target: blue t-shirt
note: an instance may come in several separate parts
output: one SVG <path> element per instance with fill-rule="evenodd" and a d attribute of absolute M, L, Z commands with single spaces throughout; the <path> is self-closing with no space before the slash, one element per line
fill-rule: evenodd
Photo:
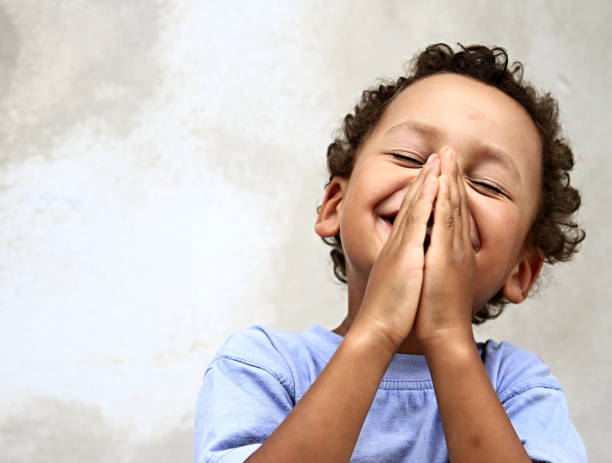
<path fill-rule="evenodd" d="M 206 370 L 198 398 L 195 421 L 194 463 L 243 462 L 271 435 L 309 388 L 324 368 L 344 338 L 316 324 L 303 334 L 255 325 L 239 331 L 229 337 Z M 527 452 L 533 460 L 554 463 L 579 463 L 587 461 L 585 447 L 570 418 L 563 390 L 547 365 L 536 356 L 509 343 L 490 340 L 477 344 L 484 366 L 500 400 Z M 395 354 L 382 380 L 362 428 L 350 462 L 448 462 L 448 453 L 430 372 L 424 355 Z"/>

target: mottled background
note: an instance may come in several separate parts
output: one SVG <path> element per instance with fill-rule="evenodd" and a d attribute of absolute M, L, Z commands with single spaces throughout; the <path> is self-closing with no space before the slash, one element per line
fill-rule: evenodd
<path fill-rule="evenodd" d="M 559 98 L 565 129 L 578 158 L 573 181 L 583 190 L 584 206 L 579 216 L 589 236 L 576 260 L 553 269 L 537 297 L 477 330 L 478 339 L 508 340 L 539 355 L 563 384 L 574 421 L 594 462 L 609 461 L 610 402 L 612 327 L 609 257 L 611 151 L 609 146 L 612 68 L 612 3 L 604 1 L 333 1 L 239 2 L 135 0 L 42 1 L 0 0 L 0 461 L 5 462 L 173 462 L 190 460 L 195 399 L 205 367 L 228 334 L 254 323 L 302 332 L 315 322 L 332 330 L 346 313 L 345 289 L 333 280 L 329 250 L 312 229 L 326 178 L 325 149 L 342 117 L 356 101 L 362 89 L 382 77 L 396 77 L 413 54 L 431 42 L 500 44 L 526 65 L 526 77 Z"/>

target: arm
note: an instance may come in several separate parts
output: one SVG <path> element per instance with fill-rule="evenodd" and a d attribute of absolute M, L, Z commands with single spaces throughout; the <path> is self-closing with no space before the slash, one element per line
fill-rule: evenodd
<path fill-rule="evenodd" d="M 471 324 L 474 296 L 476 257 L 471 241 L 470 212 L 463 177 L 456 162 L 456 154 L 448 148 L 441 152 L 441 164 L 440 188 L 436 200 L 431 244 L 426 256 L 423 289 L 414 328 L 416 336 L 422 346 L 432 377 L 450 459 L 453 463 L 498 462 L 518 463 L 531 461 L 515 431 L 491 384 L 480 358 L 473 335 Z"/>
<path fill-rule="evenodd" d="M 395 350 L 383 339 L 376 338 L 375 332 L 354 326 L 348 333 L 340 346 L 327 365 L 306 393 L 282 423 L 248 460 L 250 462 L 346 462 L 350 459 L 360 432 L 380 382 Z"/>
<path fill-rule="evenodd" d="M 468 340 L 464 342 L 448 339 L 440 340 L 423 346 L 433 381 L 448 449 L 450 461 L 454 463 L 467 462 L 531 462 L 491 384 L 478 353 L 475 342 Z"/>
<path fill-rule="evenodd" d="M 423 243 L 437 188 L 436 174 L 440 168 L 433 154 L 404 198 L 390 235 L 371 269 L 364 298 L 358 314 L 344 340 L 322 372 L 288 416 L 252 456 L 249 462 L 347 462 L 351 457 L 362 427 L 381 380 L 396 350 L 412 328 L 422 285 L 424 253 Z M 317 223 L 323 229 L 328 227 L 326 218 Z M 326 215 L 327 206 L 325 202 L 321 214 Z M 337 231 L 330 225 L 331 233 Z"/>

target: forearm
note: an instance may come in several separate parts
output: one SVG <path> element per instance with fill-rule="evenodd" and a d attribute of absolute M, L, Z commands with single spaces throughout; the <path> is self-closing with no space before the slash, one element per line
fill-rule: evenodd
<path fill-rule="evenodd" d="M 252 462 L 337 462 L 348 462 L 352 454 L 361 429 L 382 378 L 393 355 L 394 351 L 368 332 L 355 327 L 348 332 L 339 348 L 319 376 L 287 417 L 262 445 L 247 461 Z"/>
<path fill-rule="evenodd" d="M 423 346 L 429 368 L 431 373 L 451 463 L 502 462 L 516 463 L 531 462 L 492 386 L 481 360 L 475 342 L 465 341 L 454 341 L 448 340 Z"/>

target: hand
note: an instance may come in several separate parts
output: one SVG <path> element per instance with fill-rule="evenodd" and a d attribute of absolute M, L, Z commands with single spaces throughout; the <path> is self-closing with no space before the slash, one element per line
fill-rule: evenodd
<path fill-rule="evenodd" d="M 414 326 L 415 335 L 421 345 L 450 338 L 465 340 L 474 340 L 471 322 L 474 293 L 474 277 L 476 262 L 476 256 L 471 244 L 470 214 L 463 176 L 457 164 L 455 151 L 447 147 L 440 152 L 441 174 L 439 178 L 439 187 L 435 203 L 434 220 L 430 245 L 425 256 L 425 265 L 422 292 Z"/>
<path fill-rule="evenodd" d="M 365 326 L 366 330 L 380 335 L 390 342 L 389 346 L 394 352 L 408 335 L 412 329 L 420 298 L 423 279 L 423 271 L 425 263 L 424 246 L 427 224 L 431 214 L 438 187 L 438 179 L 440 164 L 437 154 L 431 154 L 405 196 L 388 238 L 371 269 L 366 289 L 360 310 L 354 321 L 352 326 Z"/>

